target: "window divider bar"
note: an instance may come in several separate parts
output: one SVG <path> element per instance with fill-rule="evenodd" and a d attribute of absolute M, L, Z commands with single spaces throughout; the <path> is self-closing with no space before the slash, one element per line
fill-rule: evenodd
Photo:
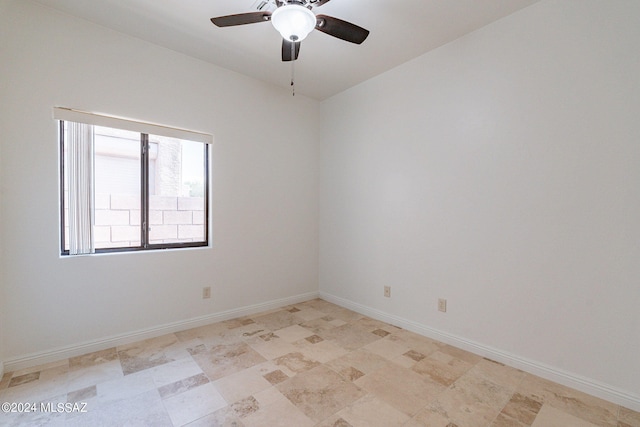
<path fill-rule="evenodd" d="M 205 222 L 204 233 L 206 242 L 209 242 L 209 205 L 211 197 L 210 196 L 210 189 L 209 185 L 211 171 L 210 170 L 209 158 L 210 154 L 209 145 L 205 144 L 204 147 L 204 196 L 205 204 L 204 208 Z"/>
<path fill-rule="evenodd" d="M 148 134 L 141 133 L 141 138 L 141 246 L 146 249 L 149 245 L 149 138 Z"/>
<path fill-rule="evenodd" d="M 66 243 L 65 238 L 65 225 L 66 221 L 65 208 L 65 198 L 64 173 L 65 169 L 64 148 L 64 121 L 59 121 L 59 155 L 60 157 L 59 162 L 60 174 L 59 178 L 60 182 L 60 187 L 59 187 L 61 203 L 60 204 L 60 227 L 61 249 L 63 253 L 66 251 L 65 247 Z"/>

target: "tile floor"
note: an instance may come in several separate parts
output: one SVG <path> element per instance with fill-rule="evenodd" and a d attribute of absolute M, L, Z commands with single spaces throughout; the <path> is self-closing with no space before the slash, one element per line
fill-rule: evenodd
<path fill-rule="evenodd" d="M 4 375 L 0 383 L 0 402 L 42 402 L 71 410 L 12 414 L 0 413 L 0 425 L 103 426 L 133 425 L 140 426 L 184 426 L 289 427 L 408 426 L 451 427 L 484 426 L 580 427 L 595 426 L 640 427 L 640 413 L 624 408 L 444 344 L 369 318 L 319 299 L 275 310 L 196 328 Z"/>

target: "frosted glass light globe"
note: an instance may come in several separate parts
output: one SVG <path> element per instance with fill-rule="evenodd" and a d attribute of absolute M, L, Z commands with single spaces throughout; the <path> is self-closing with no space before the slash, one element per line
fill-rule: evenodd
<path fill-rule="evenodd" d="M 272 13 L 271 18 L 272 24 L 285 40 L 298 42 L 303 40 L 315 27 L 317 22 L 316 17 L 312 11 L 307 8 L 300 5 L 291 4 L 282 6 L 278 8 Z"/>

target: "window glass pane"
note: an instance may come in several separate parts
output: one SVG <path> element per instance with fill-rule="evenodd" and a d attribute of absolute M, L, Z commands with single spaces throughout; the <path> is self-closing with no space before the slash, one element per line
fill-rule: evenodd
<path fill-rule="evenodd" d="M 94 178 L 95 198 L 95 215 L 94 236 L 96 249 L 119 247 L 131 247 L 140 245 L 141 225 L 141 186 L 140 133 L 104 127 L 94 126 L 95 152 Z"/>
<path fill-rule="evenodd" d="M 68 251 L 70 247 L 69 240 L 69 189 L 68 168 L 69 163 L 68 156 L 67 144 L 63 144 L 63 163 L 65 166 L 62 177 L 63 181 L 63 196 L 64 219 L 63 229 L 64 237 L 64 250 Z M 63 142 L 68 140 L 68 135 L 66 123 L 63 129 L 64 134 L 63 137 Z"/>
<path fill-rule="evenodd" d="M 123 248 L 136 250 L 153 249 L 184 246 L 203 246 L 207 244 L 207 143 L 146 134 L 113 128 L 97 126 L 81 127 L 77 123 L 63 122 L 62 144 L 63 149 L 62 190 L 61 200 L 64 223 L 61 227 L 64 241 L 63 252 L 88 253 L 95 251 Z M 77 204 L 72 213 L 72 228 L 69 227 L 69 187 L 74 193 L 71 202 Z M 88 250 L 78 249 L 78 243 L 85 237 L 92 237 L 94 246 L 88 243 Z M 142 211 L 147 211 L 149 220 L 146 230 L 142 229 Z M 94 141 L 93 149 L 88 151 L 78 143 Z M 142 139 L 148 142 L 148 151 L 141 153 Z M 93 230 L 93 236 L 84 236 L 87 226 Z M 91 199 L 95 202 L 93 211 L 88 211 Z M 67 141 L 71 144 L 72 155 L 67 152 Z M 148 182 L 148 190 L 142 191 L 143 182 Z M 94 160 L 88 165 L 83 161 L 86 157 Z M 94 217 L 92 223 L 88 222 L 90 214 Z M 71 233 L 74 240 L 69 244 Z M 149 173 L 142 177 L 143 170 Z"/>
<path fill-rule="evenodd" d="M 197 142 L 153 135 L 149 135 L 150 162 L 149 167 L 149 221 L 150 225 L 149 236 L 149 244 L 196 242 L 205 242 L 205 144 Z"/>

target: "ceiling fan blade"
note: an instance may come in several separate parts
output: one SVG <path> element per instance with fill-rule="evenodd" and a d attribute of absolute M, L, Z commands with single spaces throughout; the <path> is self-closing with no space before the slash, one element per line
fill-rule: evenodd
<path fill-rule="evenodd" d="M 311 4 L 315 7 L 318 7 L 323 5 L 330 1 L 331 0 L 318 0 L 315 2 Z"/>
<path fill-rule="evenodd" d="M 297 60 L 300 50 L 301 42 L 295 42 L 295 50 L 294 54 L 295 56 L 292 60 L 292 46 L 293 42 L 289 41 L 283 39 L 282 48 L 282 61 L 288 61 Z"/>
<path fill-rule="evenodd" d="M 354 24 L 341 20 L 337 18 L 325 15 L 317 15 L 318 22 L 315 28 L 320 31 L 337 38 L 357 44 L 361 44 L 369 36 L 369 31 Z"/>
<path fill-rule="evenodd" d="M 271 12 L 265 11 L 259 12 L 254 12 L 230 15 L 211 18 L 211 22 L 215 25 L 219 27 L 225 27 L 241 25 L 269 21 L 271 16 Z"/>

